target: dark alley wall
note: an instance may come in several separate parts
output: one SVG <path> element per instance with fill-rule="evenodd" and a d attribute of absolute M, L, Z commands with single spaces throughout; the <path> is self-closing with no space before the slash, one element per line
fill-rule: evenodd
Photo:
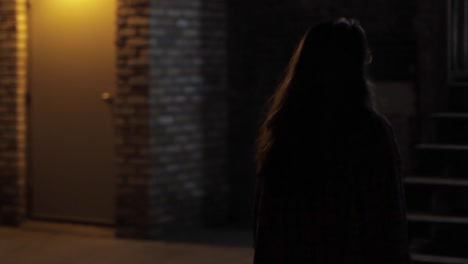
<path fill-rule="evenodd" d="M 439 55 L 445 52 L 440 45 L 440 34 L 443 29 L 442 17 L 444 1 L 389 0 L 319 0 L 313 1 L 293 0 L 289 1 L 271 0 L 246 1 L 230 0 L 229 5 L 228 43 L 229 61 L 230 128 L 229 128 L 231 185 L 236 193 L 245 193 L 249 195 L 233 197 L 231 214 L 248 225 L 251 207 L 239 205 L 251 204 L 250 196 L 253 192 L 254 165 L 252 161 L 254 140 L 265 101 L 276 86 L 298 40 L 308 27 L 318 22 L 342 16 L 357 18 L 367 31 L 374 58 L 371 68 L 371 79 L 376 84 L 375 91 L 381 111 L 387 116 L 394 127 L 401 148 L 404 170 L 410 169 L 413 152 L 411 147 L 418 139 L 419 123 L 415 120 L 421 110 L 418 96 L 422 96 L 426 106 L 426 112 L 433 108 L 435 98 L 434 91 L 434 79 L 444 73 L 436 63 L 440 62 Z"/>
<path fill-rule="evenodd" d="M 118 47 L 119 90 L 116 107 L 116 126 L 119 138 L 118 147 L 117 234 L 122 237 L 159 238 L 194 229 L 226 223 L 228 190 L 226 164 L 226 134 L 227 118 L 225 50 L 225 3 L 213 0 L 164 0 L 159 1 L 139 0 L 119 0 Z"/>
<path fill-rule="evenodd" d="M 417 107 L 420 114 L 418 118 L 418 124 L 420 128 L 417 132 L 417 136 L 422 141 L 430 141 L 434 136 L 434 128 L 430 122 L 423 122 L 423 117 L 428 114 L 435 111 L 446 111 L 450 108 L 449 103 L 449 99 L 451 92 L 447 83 L 447 19 L 447 1 L 429 0 L 431 1 L 418 0 L 418 14 L 416 22 L 417 47 L 418 63 L 416 78 L 417 82 Z"/>
<path fill-rule="evenodd" d="M 150 93 L 151 115 L 151 170 L 153 174 L 149 183 L 150 223 L 151 236 L 156 237 L 163 233 L 179 232 L 185 228 L 192 228 L 225 224 L 227 212 L 227 199 L 229 188 L 227 180 L 227 143 L 226 139 L 227 119 L 225 30 L 226 8 L 224 1 L 210 0 L 167 0 L 151 2 L 150 71 L 151 87 Z"/>

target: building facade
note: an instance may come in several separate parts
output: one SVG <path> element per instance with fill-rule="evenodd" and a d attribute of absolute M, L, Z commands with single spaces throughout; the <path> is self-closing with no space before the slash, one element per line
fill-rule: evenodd
<path fill-rule="evenodd" d="M 399 0 L 308 1 L 184 0 L 116 0 L 117 10 L 108 10 L 115 14 L 116 82 L 112 119 L 115 133 L 115 233 L 120 237 L 157 238 L 178 230 L 224 225 L 250 227 L 254 178 L 253 145 L 266 99 L 275 87 L 300 36 L 309 26 L 317 22 L 341 16 L 357 17 L 368 32 L 374 56 L 372 75 L 381 108 L 393 124 L 401 147 L 405 170 L 410 171 L 413 154 L 412 147 L 423 135 L 419 116 L 445 107 L 444 75 L 439 73 L 445 70 L 445 1 Z M 0 0 L 0 225 L 19 225 L 28 217 L 31 209 L 29 143 L 29 101 L 34 100 L 29 91 L 29 13 L 34 12 L 35 4 L 24 0 Z"/>

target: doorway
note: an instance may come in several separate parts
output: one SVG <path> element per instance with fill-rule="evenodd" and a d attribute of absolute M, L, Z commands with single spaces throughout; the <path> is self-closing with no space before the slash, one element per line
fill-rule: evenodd
<path fill-rule="evenodd" d="M 116 25 L 116 0 L 30 0 L 29 19 L 30 52 L 29 85 L 31 100 L 29 108 L 30 168 L 30 214 L 31 218 L 87 223 L 113 224 L 115 216 L 115 139 L 112 115 L 112 97 L 116 88 L 116 49 L 115 45 Z"/>

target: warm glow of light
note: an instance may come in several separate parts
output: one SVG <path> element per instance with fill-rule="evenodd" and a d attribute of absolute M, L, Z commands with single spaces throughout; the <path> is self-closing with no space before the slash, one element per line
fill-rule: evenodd
<path fill-rule="evenodd" d="M 106 13 L 116 16 L 114 11 L 115 5 L 114 0 L 31 0 L 31 8 L 38 8 L 46 11 L 52 13 L 54 18 L 60 18 L 60 21 L 55 21 L 67 25 L 74 25 L 78 27 L 83 26 L 87 26 L 92 27 L 94 23 L 100 22 L 94 20 L 95 16 L 92 14 L 103 14 L 102 10 L 110 10 Z M 83 16 L 83 12 L 89 15 L 90 16 Z"/>
<path fill-rule="evenodd" d="M 34 28 L 49 28 L 51 29 L 43 32 L 33 41 L 38 42 L 49 42 L 44 44 L 56 51 L 50 56 L 62 56 L 71 54 L 60 54 L 62 47 L 77 47 L 77 52 L 82 52 L 82 50 L 90 50 L 94 44 L 92 38 L 99 38 L 103 36 L 108 36 L 113 39 L 115 38 L 116 0 L 31 0 L 31 11 L 34 15 L 34 20 L 30 23 L 34 32 Z M 112 24 L 108 24 L 110 21 L 114 21 Z M 85 57 L 84 53 L 81 57 Z"/>
<path fill-rule="evenodd" d="M 18 182 L 24 183 L 26 176 L 26 166 L 27 160 L 26 156 L 27 146 L 28 143 L 26 133 L 27 128 L 26 111 L 27 78 L 28 46 L 27 47 L 28 40 L 28 27 L 27 4 L 26 0 L 16 0 L 16 48 L 16 93 L 16 108 L 17 120 L 16 127 L 18 152 L 17 156 L 18 172 L 20 176 Z M 23 198 L 27 196 L 23 192 L 22 201 L 25 207 L 26 202 Z"/>
<path fill-rule="evenodd" d="M 105 0 L 104 1 L 88 0 L 55 0 L 52 4 L 57 8 L 71 8 L 69 7 L 78 8 L 83 8 L 90 5 L 96 4 L 96 2 L 105 2 Z"/>

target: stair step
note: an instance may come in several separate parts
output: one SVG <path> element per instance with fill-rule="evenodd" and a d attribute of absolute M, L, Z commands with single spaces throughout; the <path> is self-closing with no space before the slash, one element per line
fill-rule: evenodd
<path fill-rule="evenodd" d="M 440 113 L 435 113 L 430 115 L 430 117 L 435 118 L 453 119 L 468 119 L 468 113 L 464 113 L 448 112 L 438 112 Z"/>
<path fill-rule="evenodd" d="M 440 256 L 427 254 L 411 253 L 411 258 L 415 261 L 426 263 L 436 263 L 457 264 L 468 264 L 468 258 L 451 257 L 447 256 Z"/>
<path fill-rule="evenodd" d="M 442 178 L 422 177 L 408 177 L 404 179 L 405 183 L 410 184 L 432 185 L 456 186 L 460 186 L 461 187 L 465 186 L 468 187 L 468 180 L 463 179 L 447 178 Z"/>
<path fill-rule="evenodd" d="M 447 216 L 430 214 L 416 213 L 408 213 L 406 218 L 410 221 L 417 222 L 427 222 L 438 223 L 459 224 L 468 224 L 468 217 L 454 216 Z"/>
<path fill-rule="evenodd" d="M 456 151 L 468 151 L 468 145 L 450 144 L 420 144 L 416 146 L 416 149 L 423 150 L 437 150 Z"/>

